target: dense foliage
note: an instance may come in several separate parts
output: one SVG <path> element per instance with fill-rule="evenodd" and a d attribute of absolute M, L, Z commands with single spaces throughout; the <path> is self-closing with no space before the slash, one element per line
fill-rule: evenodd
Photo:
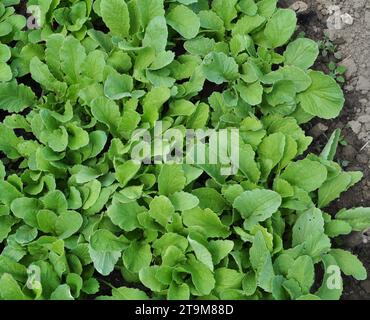
<path fill-rule="evenodd" d="M 0 4 L 0 111 L 4 115 L 0 127 L 0 241 L 3 245 L 0 261 L 0 298 L 5 299 L 85 299 L 91 297 L 125 299 L 339 299 L 342 292 L 342 281 L 337 279 L 337 286 L 328 287 L 329 267 L 339 267 L 343 274 L 362 280 L 368 276 L 359 260 L 349 252 L 332 248 L 332 238 L 370 227 L 370 210 L 366 208 L 344 209 L 332 216 L 323 211 L 329 204 L 363 177 L 360 172 L 345 172 L 333 161 L 340 134 L 335 132 L 320 156 L 306 153 L 312 141 L 299 126 L 315 117 L 329 119 L 338 116 L 344 104 L 342 90 L 330 76 L 311 70 L 320 50 L 314 41 L 303 38 L 290 41 L 296 29 L 296 14 L 289 9 L 278 9 L 276 0 L 29 0 L 28 5 L 37 5 L 40 15 L 34 22 L 40 27 L 33 30 L 26 27 L 26 17 L 16 13 L 25 8 L 16 0 L 3 0 Z M 241 135 L 239 143 L 240 169 L 236 175 L 222 176 L 219 165 L 162 164 L 140 165 L 130 159 L 130 151 L 135 145 L 131 138 L 137 128 L 153 129 L 157 120 L 162 120 L 166 129 L 239 128 Z M 122 279 L 120 287 L 102 291 L 101 286 L 109 283 L 111 274 Z M 324 269 L 324 278 L 321 287 L 314 291 L 316 265 Z"/>

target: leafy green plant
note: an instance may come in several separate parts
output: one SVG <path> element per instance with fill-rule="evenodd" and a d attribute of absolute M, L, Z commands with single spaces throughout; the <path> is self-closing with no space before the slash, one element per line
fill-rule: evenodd
<path fill-rule="evenodd" d="M 337 45 L 333 43 L 329 36 L 326 32 L 324 32 L 323 39 L 318 42 L 319 46 L 319 48 L 323 57 L 328 57 L 331 55 L 335 57 L 336 59 L 340 60 L 342 57 L 340 53 L 338 50 Z"/>
<path fill-rule="evenodd" d="M 344 75 L 346 71 L 347 70 L 345 66 L 337 65 L 335 62 L 331 61 L 328 65 L 330 71 L 330 75 L 338 82 L 343 84 L 344 82 L 345 84 L 345 79 Z"/>
<path fill-rule="evenodd" d="M 74 1 L 71 7 L 60 1 L 34 0 L 32 4 L 41 6 L 43 27 L 38 30 L 22 30 L 10 52 L 3 46 L 1 62 L 12 70 L 12 76 L 0 83 L 0 109 L 4 111 L 4 119 L 0 124 L 0 150 L 3 154 L 0 165 L 0 239 L 4 246 L 0 258 L 0 298 L 5 299 L 83 299 L 93 295 L 105 299 L 339 299 L 342 292 L 342 279 L 338 271 L 337 286 L 329 287 L 327 272 L 319 289 L 314 291 L 315 266 L 320 265 L 326 270 L 333 267 L 359 280 L 367 279 L 366 271 L 357 257 L 346 251 L 332 248 L 333 238 L 370 227 L 370 208 L 344 209 L 332 216 L 324 211 L 331 203 L 363 177 L 360 172 L 345 172 L 334 160 L 340 133 L 335 132 L 320 156 L 306 153 L 312 139 L 298 126 L 316 117 L 331 119 L 339 115 L 344 103 L 343 93 L 333 78 L 311 68 L 319 54 L 319 47 L 314 41 L 304 38 L 289 42 L 296 29 L 296 17 L 294 11 L 277 8 L 277 0 L 202 0 L 118 0 Z M 138 164 L 129 157 L 136 144 L 133 133 L 137 129 L 153 130 L 158 120 L 162 120 L 168 129 L 239 129 L 240 166 L 237 174 L 222 176 L 218 164 Z M 101 277 L 113 274 L 121 276 L 123 286 L 113 289 L 109 297 L 100 294 Z M 32 79 L 28 84 L 20 79 L 26 76 Z"/>

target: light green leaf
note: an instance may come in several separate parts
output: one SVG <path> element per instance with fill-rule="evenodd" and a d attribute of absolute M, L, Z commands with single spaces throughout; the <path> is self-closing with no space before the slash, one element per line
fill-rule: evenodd
<path fill-rule="evenodd" d="M 130 97 L 133 89 L 133 79 L 129 76 L 125 74 L 122 75 L 114 73 L 114 74 L 109 75 L 107 79 L 104 84 L 104 92 L 105 96 L 113 100 L 119 100 L 126 97 Z"/>
<path fill-rule="evenodd" d="M 11 274 L 6 273 L 1 276 L 0 281 L 0 295 L 3 300 L 28 300 L 28 298 L 22 291 L 19 285 L 15 279 L 13 278 Z"/>
<path fill-rule="evenodd" d="M 116 300 L 148 300 L 148 295 L 147 297 L 146 293 L 136 288 L 122 287 L 118 288 L 113 288 L 112 291 L 112 298 Z"/>
<path fill-rule="evenodd" d="M 189 193 L 188 193 L 181 191 L 173 194 L 169 196 L 169 198 L 176 211 L 184 211 L 192 209 L 198 205 L 199 203 L 199 199 L 195 196 Z"/>
<path fill-rule="evenodd" d="M 193 240 L 189 234 L 188 239 L 189 243 L 193 250 L 197 259 L 205 265 L 212 271 L 214 270 L 214 267 L 211 253 L 209 251 L 203 244 L 194 239 Z"/>
<path fill-rule="evenodd" d="M 269 44 L 272 48 L 276 48 L 281 46 L 285 44 L 291 37 L 295 31 L 297 20 L 295 12 L 289 9 L 278 9 L 267 23 L 265 28 L 264 33 Z"/>
<path fill-rule="evenodd" d="M 167 295 L 168 300 L 188 300 L 190 297 L 190 291 L 188 285 L 185 283 L 183 283 L 179 285 L 174 282 L 172 282 L 169 287 Z"/>
<path fill-rule="evenodd" d="M 36 97 L 32 90 L 28 87 L 22 84 L 18 85 L 13 82 L 9 83 L 0 83 L 0 109 L 5 110 L 9 112 L 13 112 L 17 113 L 22 111 L 28 107 L 32 107 L 36 101 Z"/>
<path fill-rule="evenodd" d="M 229 57 L 225 54 L 221 52 L 212 52 L 205 57 L 202 66 L 204 74 L 208 80 L 217 84 L 222 84 L 220 83 L 236 80 L 239 74 L 238 71 L 238 66 L 233 58 Z"/>
<path fill-rule="evenodd" d="M 176 192 L 182 191 L 185 186 L 186 180 L 183 169 L 182 169 L 181 165 L 168 165 L 166 164 L 162 166 L 160 173 L 158 177 L 158 182 L 159 194 L 164 195 L 170 195 Z"/>
<path fill-rule="evenodd" d="M 282 200 L 281 196 L 277 193 L 273 191 L 269 190 L 260 190 L 256 189 L 251 191 L 246 191 L 236 198 L 232 206 L 239 211 L 249 227 L 256 223 L 260 221 L 264 221 L 269 218 L 277 211 L 281 204 Z"/>
<path fill-rule="evenodd" d="M 101 14 L 104 22 L 111 31 L 112 35 L 119 36 L 123 38 L 127 37 L 129 35 L 130 23 L 130 18 L 128 8 L 126 2 L 121 0 L 101 0 L 100 5 Z"/>
<path fill-rule="evenodd" d="M 82 217 L 78 212 L 74 211 L 65 211 L 67 212 L 61 214 L 57 219 L 55 225 L 55 230 L 60 239 L 66 239 L 68 238 L 75 233 L 81 228 L 83 221 Z"/>
<path fill-rule="evenodd" d="M 11 80 L 13 76 L 12 71 L 10 67 L 7 63 L 3 62 L 0 62 L 0 82 L 6 82 Z"/>
<path fill-rule="evenodd" d="M 175 210 L 171 202 L 167 197 L 163 196 L 159 196 L 155 198 L 150 202 L 149 206 L 150 210 L 149 211 L 149 215 L 157 222 L 163 226 L 166 227 L 166 225 L 172 221 L 172 217 L 175 211 Z"/>
<path fill-rule="evenodd" d="M 149 47 L 154 48 L 157 54 L 165 50 L 167 45 L 168 31 L 167 27 L 166 20 L 163 16 L 157 16 L 150 21 L 146 29 L 144 38 L 142 43 L 144 47 Z"/>
<path fill-rule="evenodd" d="M 344 209 L 340 211 L 336 214 L 336 219 L 338 219 L 347 222 L 351 226 L 354 231 L 363 231 L 369 228 L 370 228 L 370 208 L 359 207 L 359 208 L 348 209 Z"/>
<path fill-rule="evenodd" d="M 363 280 L 367 279 L 367 272 L 361 261 L 354 255 L 347 251 L 340 249 L 333 249 L 330 251 L 330 255 L 333 256 L 338 265 L 343 273 L 348 276 L 352 276 L 357 280 Z"/>
<path fill-rule="evenodd" d="M 95 118 L 99 121 L 107 125 L 114 135 L 117 131 L 119 123 L 119 120 L 121 116 L 119 109 L 116 103 L 104 97 L 98 97 L 92 101 L 91 108 L 92 113 Z"/>
<path fill-rule="evenodd" d="M 186 39 L 190 39 L 195 38 L 199 31 L 200 26 L 200 22 L 199 18 L 192 10 L 187 7 L 183 5 L 177 5 L 172 8 L 169 12 L 166 17 L 167 23 L 182 36 Z"/>
<path fill-rule="evenodd" d="M 144 207 L 139 206 L 136 201 L 128 203 L 121 203 L 118 201 L 114 200 L 112 204 L 108 209 L 107 213 L 110 218 L 114 224 L 118 226 L 122 229 L 126 231 L 132 231 L 140 226 L 137 217 L 138 214 L 145 211 Z"/>
<path fill-rule="evenodd" d="M 307 74 L 311 77 L 312 82 L 311 86 L 305 91 L 297 95 L 297 97 L 304 111 L 314 116 L 326 119 L 331 119 L 337 117 L 340 113 L 344 104 L 344 98 L 343 93 L 340 87 L 333 78 L 318 71 L 311 71 Z"/>
<path fill-rule="evenodd" d="M 61 60 L 61 67 L 67 77 L 66 78 L 68 82 L 73 83 L 77 83 L 79 80 L 81 69 L 81 67 L 85 61 L 86 55 L 85 48 L 81 45 L 80 41 L 73 37 L 69 35 L 65 40 L 61 48 L 60 54 Z"/>
<path fill-rule="evenodd" d="M 243 84 L 242 82 L 237 85 L 237 90 L 239 91 L 241 98 L 251 106 L 255 106 L 261 103 L 262 101 L 263 88 L 259 81 L 249 84 Z"/>
<path fill-rule="evenodd" d="M 305 159 L 295 162 L 291 163 L 285 170 L 280 177 L 292 185 L 297 186 L 309 192 L 313 191 L 319 188 L 325 181 L 327 177 L 327 168 L 318 162 L 309 160 L 310 159 Z"/>
<path fill-rule="evenodd" d="M 123 163 L 123 164 L 116 167 L 116 177 L 118 181 L 121 185 L 123 187 L 127 185 L 127 183 L 135 177 L 141 166 L 140 164 L 133 160 L 129 160 Z"/>
<path fill-rule="evenodd" d="M 148 267 L 150 265 L 152 258 L 151 248 L 149 244 L 136 242 L 132 242 L 128 248 L 123 252 L 123 262 L 126 268 L 130 271 L 135 273 L 139 273 L 141 269 Z"/>
<path fill-rule="evenodd" d="M 200 262 L 195 259 L 194 257 L 190 256 L 187 263 L 184 267 L 191 275 L 192 282 L 194 285 L 197 291 L 200 296 L 208 295 L 212 290 L 215 286 L 215 281 L 214 277 L 212 273 L 207 266 Z"/>
<path fill-rule="evenodd" d="M 298 67 L 302 69 L 307 69 L 311 67 L 314 63 L 319 55 L 319 51 L 318 44 L 314 41 L 310 39 L 305 38 L 297 39 L 289 44 L 284 54 L 285 61 L 284 62 L 285 65 L 292 65 Z"/>
<path fill-rule="evenodd" d="M 305 294 L 309 293 L 309 291 L 314 282 L 315 274 L 314 265 L 311 257 L 303 255 L 303 256 L 298 257 L 290 268 L 288 272 L 287 278 L 296 280 L 299 284 L 301 288 L 303 293 Z"/>
<path fill-rule="evenodd" d="M 204 235 L 210 238 L 216 237 L 220 237 L 225 238 L 230 234 L 229 230 L 220 220 L 216 213 L 208 209 L 203 210 L 199 208 L 195 208 L 187 211 L 184 211 L 182 215 L 183 217 L 183 223 L 187 226 L 196 230 L 199 230 L 204 233 Z"/>

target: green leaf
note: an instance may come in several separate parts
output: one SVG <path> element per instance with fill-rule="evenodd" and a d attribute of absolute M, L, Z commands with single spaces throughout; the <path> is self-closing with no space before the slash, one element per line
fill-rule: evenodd
<path fill-rule="evenodd" d="M 183 5 L 177 5 L 172 8 L 167 15 L 166 18 L 168 24 L 183 37 L 186 39 L 190 39 L 195 38 L 199 31 L 200 26 L 200 22 L 199 18 L 192 10 L 187 7 Z"/>
<path fill-rule="evenodd" d="M 256 273 L 257 281 L 257 285 L 266 291 L 271 293 L 272 287 L 272 281 L 274 277 L 274 272 L 272 264 L 271 257 L 269 250 L 267 249 L 263 234 L 260 230 L 255 236 L 253 242 L 252 246 L 249 251 L 251 265 L 252 265 L 253 269 Z"/>
<path fill-rule="evenodd" d="M 301 288 L 303 293 L 305 294 L 309 293 L 309 291 L 314 282 L 314 277 L 315 273 L 313 261 L 312 261 L 311 257 L 303 255 L 303 256 L 298 257 L 290 268 L 288 272 L 287 278 L 296 280 L 299 284 Z"/>
<path fill-rule="evenodd" d="M 0 256 L 0 276 L 4 275 L 5 274 L 10 274 L 17 281 L 25 283 L 27 279 L 27 270 L 25 266 L 8 257 L 3 254 L 1 255 Z"/>
<path fill-rule="evenodd" d="M 116 177 L 118 181 L 121 185 L 123 187 L 127 185 L 127 183 L 135 177 L 141 166 L 141 164 L 133 160 L 129 160 L 123 163 L 123 164 L 116 167 Z"/>
<path fill-rule="evenodd" d="M 137 0 L 137 6 L 142 27 L 145 28 L 152 19 L 158 16 L 164 16 L 165 12 L 164 9 L 163 0 Z"/>
<path fill-rule="evenodd" d="M 193 240 L 189 234 L 188 239 L 189 243 L 194 252 L 196 257 L 198 261 L 202 262 L 205 265 L 212 271 L 214 271 L 214 267 L 212 259 L 212 256 L 208 249 L 201 243 L 194 239 Z"/>
<path fill-rule="evenodd" d="M 3 242 L 8 236 L 11 231 L 12 227 L 15 223 L 14 219 L 10 216 L 0 216 L 0 242 Z"/>
<path fill-rule="evenodd" d="M 185 283 L 183 283 L 179 285 L 174 282 L 172 282 L 169 287 L 167 295 L 168 300 L 188 300 L 190 297 L 190 290 L 187 284 Z"/>
<path fill-rule="evenodd" d="M 6 273 L 1 276 L 0 281 L 0 295 L 3 300 L 28 300 L 28 299 L 22 291 L 19 285 L 16 280 L 11 276 L 13 275 L 9 274 Z"/>
<path fill-rule="evenodd" d="M 278 9 L 267 23 L 264 32 L 265 35 L 270 47 L 275 48 L 279 47 L 283 45 L 290 39 L 294 32 L 296 27 L 297 20 L 295 12 L 289 9 Z"/>
<path fill-rule="evenodd" d="M 352 276 L 357 280 L 363 280 L 367 279 L 367 272 L 365 268 L 359 259 L 354 255 L 347 251 L 340 249 L 333 249 L 330 251 L 330 255 L 333 256 L 338 265 L 344 274 L 348 276 Z"/>
<path fill-rule="evenodd" d="M 136 201 L 127 203 L 121 203 L 118 201 L 114 200 L 112 204 L 108 209 L 107 213 L 110 218 L 114 224 L 118 226 L 122 229 L 126 231 L 132 231 L 140 226 L 137 217 L 138 214 L 145 211 L 144 207 L 139 206 Z"/>
<path fill-rule="evenodd" d="M 193 256 L 190 256 L 187 263 L 184 267 L 191 275 L 192 282 L 197 291 L 200 296 L 208 295 L 211 292 L 215 285 L 215 280 L 213 275 L 209 268 L 201 262 L 197 261 Z"/>
<path fill-rule="evenodd" d="M 16 232 L 15 235 L 15 240 L 20 244 L 24 244 L 28 243 L 32 241 L 36 238 L 38 233 L 36 228 L 32 228 L 26 225 L 22 225 L 24 226 L 19 227 Z M 1 216 L 0 219 L 2 218 Z"/>
<path fill-rule="evenodd" d="M 327 168 L 318 162 L 309 160 L 310 159 L 305 159 L 289 164 L 280 177 L 292 185 L 297 186 L 309 192 L 313 191 L 319 188 L 325 181 L 327 177 Z"/>
<path fill-rule="evenodd" d="M 101 14 L 104 22 L 111 31 L 112 35 L 119 36 L 123 38 L 127 37 L 129 34 L 130 24 L 130 20 L 129 11 L 126 2 L 121 0 L 100 0 L 100 6 Z"/>
<path fill-rule="evenodd" d="M 315 294 L 323 300 L 339 300 L 342 294 L 343 288 L 343 283 L 338 264 L 333 256 L 329 254 L 327 254 L 322 257 L 324 268 L 324 277 L 321 286 Z M 335 271 L 337 267 L 339 272 Z"/>
<path fill-rule="evenodd" d="M 145 31 L 145 35 L 142 43 L 144 47 L 150 47 L 155 50 L 157 54 L 165 50 L 167 45 L 168 31 L 167 27 L 166 20 L 163 16 L 157 16 L 150 21 Z"/>
<path fill-rule="evenodd" d="M 241 98 L 251 106 L 255 106 L 261 103 L 262 101 L 263 88 L 259 81 L 249 84 L 245 84 L 239 83 L 237 86 L 237 90 L 239 91 Z"/>
<path fill-rule="evenodd" d="M 230 233 L 227 227 L 222 223 L 217 214 L 212 211 L 208 209 L 203 210 L 199 208 L 195 208 L 187 211 L 184 211 L 182 215 L 183 217 L 183 222 L 186 226 L 194 229 L 195 230 L 200 230 L 203 234 L 209 238 L 218 237 L 226 238 Z"/>
<path fill-rule="evenodd" d="M 6 45 L 4 44 L 0 44 L 0 62 L 7 62 L 11 57 L 11 52 L 10 48 Z"/>
<path fill-rule="evenodd" d="M 155 292 L 159 292 L 163 290 L 164 286 L 160 281 L 156 279 L 156 274 L 159 268 L 158 266 L 150 266 L 152 267 L 147 267 L 140 270 L 139 275 L 140 280 L 146 287 Z"/>
<path fill-rule="evenodd" d="M 352 229 L 351 225 L 345 221 L 339 220 L 331 220 L 325 224 L 325 232 L 328 236 L 332 238 L 337 237 L 341 235 L 346 235 L 350 233 L 351 233 Z"/>
<path fill-rule="evenodd" d="M 4 181 L 0 181 L 0 187 L 1 191 L 0 196 L 0 201 L 5 204 L 8 205 L 9 205 L 16 199 L 22 197 L 22 195 L 13 185 L 8 182 Z"/>
<path fill-rule="evenodd" d="M 271 17 L 276 10 L 276 7 L 278 0 L 262 0 L 258 2 L 257 1 L 258 13 L 259 14 L 267 18 Z"/>
<path fill-rule="evenodd" d="M 162 167 L 158 177 L 158 184 L 159 194 L 164 195 L 170 195 L 176 192 L 182 191 L 185 186 L 186 180 L 183 169 L 182 169 L 181 165 L 170 165 L 165 164 Z"/>
<path fill-rule="evenodd" d="M 222 195 L 212 188 L 200 188 L 192 191 L 192 195 L 193 193 L 199 200 L 199 207 L 203 209 L 209 208 L 213 211 L 218 214 L 222 213 L 223 211 L 226 207 L 226 202 Z"/>
<path fill-rule="evenodd" d="M 192 209 L 196 207 L 199 203 L 199 199 L 195 196 L 189 193 L 188 193 L 181 191 L 173 194 L 169 196 L 169 198 L 176 211 L 184 211 Z"/>
<path fill-rule="evenodd" d="M 281 196 L 277 193 L 273 191 L 269 190 L 260 190 L 256 189 L 251 191 L 246 191 L 236 198 L 232 206 L 239 211 L 244 219 L 246 219 L 246 223 L 250 226 L 260 221 L 264 221 L 272 216 L 272 214 L 276 212 L 280 206 L 282 201 Z"/>
<path fill-rule="evenodd" d="M 75 233 L 81 228 L 83 221 L 82 217 L 78 212 L 74 211 L 65 211 L 67 212 L 61 214 L 57 219 L 55 223 L 55 230 L 57 235 L 62 239 L 66 239 L 68 238 Z"/>
<path fill-rule="evenodd" d="M 175 210 L 171 202 L 167 197 L 163 196 L 159 196 L 155 198 L 150 202 L 149 206 L 150 210 L 149 211 L 149 215 L 157 222 L 163 226 L 166 227 L 166 225 L 172 221 L 172 217 L 175 211 Z"/>
<path fill-rule="evenodd" d="M 336 154 L 337 148 L 340 140 L 341 134 L 341 130 L 336 128 L 330 137 L 328 142 L 319 156 L 325 160 L 328 160 L 333 161 Z"/>
<path fill-rule="evenodd" d="M 113 134 L 116 134 L 119 124 L 119 120 L 121 116 L 119 109 L 116 103 L 104 97 L 98 97 L 92 101 L 91 108 L 92 113 L 95 118 L 99 121 L 107 125 Z"/>
<path fill-rule="evenodd" d="M 229 57 L 225 54 L 221 52 L 212 52 L 205 57 L 202 66 L 204 74 L 208 80 L 217 84 L 222 84 L 220 83 L 236 80 L 239 74 L 238 71 L 238 66 L 233 58 Z"/>
<path fill-rule="evenodd" d="M 41 231 L 46 233 L 50 233 L 54 232 L 55 223 L 57 220 L 57 215 L 53 212 L 49 210 L 39 210 L 36 215 L 37 221 L 37 228 Z"/>
<path fill-rule="evenodd" d="M 151 248 L 149 244 L 136 242 L 132 242 L 128 248 L 123 252 L 123 262 L 126 268 L 130 271 L 135 273 L 139 273 L 141 269 L 148 267 L 150 265 L 152 258 Z"/>
<path fill-rule="evenodd" d="M 17 137 L 12 129 L 10 129 L 6 126 L 4 124 L 0 123 L 0 151 L 4 152 L 9 159 L 17 159 L 21 156 L 20 155 L 18 151 L 18 146 L 23 140 Z"/>
<path fill-rule="evenodd" d="M 342 192 L 346 191 L 349 187 L 351 183 L 352 179 L 350 174 L 344 172 L 333 178 L 328 180 L 319 188 L 318 195 L 319 196 L 318 200 L 318 204 L 319 208 L 325 207 L 334 200 L 338 198 Z"/>
<path fill-rule="evenodd" d="M 50 298 L 50 300 L 74 300 L 74 299 L 71 293 L 70 287 L 66 284 L 61 284 L 63 285 L 59 285 L 51 295 Z"/>
<path fill-rule="evenodd" d="M 275 103 L 271 102 L 271 98 L 269 94 L 268 99 L 270 104 L 275 105 L 285 102 L 289 102 L 293 99 L 295 99 L 295 93 L 301 92 L 302 92 L 308 89 L 312 83 L 310 76 L 304 71 L 298 67 L 287 65 L 288 66 L 281 67 L 277 70 L 265 75 L 262 79 L 263 82 L 269 84 L 274 84 L 273 92 L 272 94 L 279 96 L 279 100 Z M 281 93 L 286 92 L 289 96 L 288 98 L 284 97 L 281 97 Z M 277 87 L 279 84 L 281 87 Z M 289 89 L 285 88 L 289 86 Z M 295 92 L 292 90 L 295 88 Z M 286 82 L 291 81 L 292 83 Z M 280 81 L 285 80 L 287 81 Z"/>
<path fill-rule="evenodd" d="M 105 96 L 113 100 L 119 100 L 126 97 L 130 97 L 133 89 L 133 79 L 129 76 L 124 74 L 122 75 L 114 73 L 114 74 L 109 75 L 107 79 L 104 84 L 104 92 Z"/>
<path fill-rule="evenodd" d="M 115 266 L 121 256 L 121 252 L 119 251 L 99 251 L 95 250 L 90 247 L 89 248 L 89 253 L 94 265 L 95 269 L 101 274 L 105 276 L 109 275 L 114 269 Z"/>
<path fill-rule="evenodd" d="M 348 209 L 344 209 L 338 212 L 335 217 L 340 220 L 347 222 L 352 228 L 355 231 L 363 231 L 369 228 L 370 228 L 370 208 L 359 207 L 359 208 Z"/>
<path fill-rule="evenodd" d="M 0 62 L 0 82 L 6 82 L 11 80 L 13 76 L 12 71 L 8 64 L 4 62 Z"/>
<path fill-rule="evenodd" d="M 136 288 L 122 287 L 118 288 L 113 288 L 112 291 L 112 298 L 116 300 L 147 300 L 149 299 L 145 292 L 142 291 Z"/>
<path fill-rule="evenodd" d="M 340 113 L 344 104 L 344 98 L 343 93 L 340 87 L 333 78 L 318 71 L 311 71 L 307 74 L 311 77 L 312 84 L 306 91 L 297 95 L 297 98 L 301 105 L 304 111 L 314 116 L 317 116 L 326 119 L 331 119 L 337 117 Z"/>
<path fill-rule="evenodd" d="M 45 196 L 41 199 L 41 200 L 45 208 L 56 212 L 57 213 L 63 213 L 67 210 L 68 206 L 68 204 L 64 194 L 60 191 L 59 190 L 55 190 L 50 192 Z"/>
<path fill-rule="evenodd" d="M 228 30 L 230 26 L 232 21 L 237 17 L 237 11 L 235 7 L 237 3 L 237 0 L 216 0 L 212 1 L 212 8 L 216 13 L 224 22 L 225 26 Z"/>
<path fill-rule="evenodd" d="M 234 242 L 230 240 L 213 240 L 209 242 L 209 244 L 208 248 L 212 256 L 212 260 L 214 265 L 216 265 L 220 263 L 224 258 L 228 256 L 228 255 L 232 250 L 234 246 Z"/>
<path fill-rule="evenodd" d="M 60 50 L 61 62 L 61 67 L 66 75 L 67 82 L 76 83 L 80 80 L 79 79 L 82 65 L 86 58 L 85 48 L 82 45 L 79 40 L 69 35 L 65 40 Z"/>
<path fill-rule="evenodd" d="M 314 208 L 303 213 L 299 216 L 293 227 L 292 244 L 294 246 L 301 244 L 319 234 L 324 234 L 324 221 L 322 213 L 319 209 Z"/>
<path fill-rule="evenodd" d="M 50 91 L 53 91 L 59 95 L 64 95 L 67 89 L 67 84 L 63 82 L 58 81 L 53 75 L 50 71 L 47 65 L 40 61 L 40 58 L 34 57 L 30 63 L 30 72 L 33 79 L 44 87 Z"/>
<path fill-rule="evenodd" d="M 310 39 L 305 38 L 301 38 L 289 43 L 284 53 L 284 59 L 285 57 L 284 65 L 292 65 L 298 67 L 302 69 L 308 69 L 313 65 L 317 58 L 319 54 L 319 49 L 318 44 L 314 41 Z"/>
<path fill-rule="evenodd" d="M 9 112 L 13 112 L 18 113 L 29 107 L 33 106 L 36 100 L 36 96 L 30 88 L 22 84 L 18 85 L 14 82 L 9 83 L 0 83 L 0 109 L 5 110 Z"/>
<path fill-rule="evenodd" d="M 202 37 L 197 37 L 197 38 L 189 40 L 184 43 L 184 47 L 186 51 L 193 55 L 198 55 L 202 57 L 204 57 L 208 54 L 212 52 L 214 48 L 216 43 L 213 39 Z"/>
<path fill-rule="evenodd" d="M 97 230 L 91 235 L 90 240 L 90 245 L 93 250 L 97 251 L 112 252 L 117 251 L 121 251 L 126 245 L 122 240 L 117 237 L 111 232 L 108 230 L 104 229 L 101 229 Z"/>

